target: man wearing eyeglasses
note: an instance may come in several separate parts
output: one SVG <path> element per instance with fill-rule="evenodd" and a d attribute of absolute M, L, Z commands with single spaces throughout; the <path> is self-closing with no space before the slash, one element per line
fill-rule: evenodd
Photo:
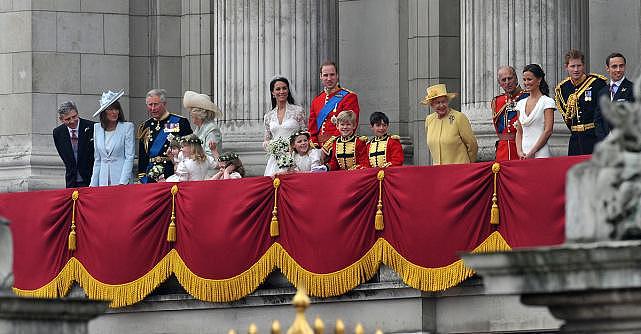
<path fill-rule="evenodd" d="M 151 183 L 156 181 L 148 175 L 153 166 L 161 166 L 164 170 L 163 174 L 166 178 L 174 173 L 173 162 L 166 154 L 169 148 L 169 144 L 172 139 L 190 134 L 193 132 L 187 119 L 181 116 L 168 112 L 166 105 L 166 91 L 163 89 L 151 89 L 146 96 L 146 107 L 151 117 L 143 123 L 138 126 L 137 135 L 139 142 L 139 151 L 138 174 L 141 183 Z"/>
<path fill-rule="evenodd" d="M 53 130 L 53 137 L 55 146 L 60 157 L 64 162 L 66 171 L 65 174 L 66 188 L 84 187 L 88 186 L 90 182 L 93 168 L 94 158 L 93 131 L 93 122 L 85 119 L 79 118 L 76 105 L 71 101 L 67 101 L 60 105 L 58 109 L 59 120 L 63 123 Z"/>

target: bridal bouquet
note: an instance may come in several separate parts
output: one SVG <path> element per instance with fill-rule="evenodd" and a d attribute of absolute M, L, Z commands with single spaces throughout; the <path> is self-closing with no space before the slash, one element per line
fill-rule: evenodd
<path fill-rule="evenodd" d="M 267 146 L 267 150 L 268 154 L 274 156 L 276 160 L 277 166 L 282 169 L 288 169 L 294 166 L 294 161 L 291 155 L 290 150 L 290 146 L 289 142 L 286 138 L 282 137 L 278 137 L 273 139 L 269 142 Z"/>

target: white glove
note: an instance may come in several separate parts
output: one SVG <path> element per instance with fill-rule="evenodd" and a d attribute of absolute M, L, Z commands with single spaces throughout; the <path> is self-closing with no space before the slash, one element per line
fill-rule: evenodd
<path fill-rule="evenodd" d="M 323 165 L 319 165 L 321 166 L 316 166 L 311 168 L 311 172 L 327 172 L 327 166 Z"/>

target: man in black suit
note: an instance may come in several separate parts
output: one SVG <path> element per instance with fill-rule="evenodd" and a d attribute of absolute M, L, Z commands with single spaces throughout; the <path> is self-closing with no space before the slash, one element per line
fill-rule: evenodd
<path fill-rule="evenodd" d="M 88 186 L 91 180 L 94 159 L 93 128 L 94 122 L 85 119 L 79 118 L 76 105 L 73 102 L 69 101 L 62 104 L 58 109 L 59 118 L 63 124 L 57 127 L 53 131 L 53 137 L 55 145 L 59 155 L 65 164 L 66 171 L 65 176 L 67 188 L 81 187 Z"/>
<path fill-rule="evenodd" d="M 606 59 L 606 71 L 609 77 L 608 85 L 602 88 L 598 94 L 599 102 L 604 95 L 611 102 L 634 102 L 633 89 L 633 83 L 625 78 L 625 74 L 626 58 L 620 53 L 611 53 Z M 604 119 L 601 113 L 600 103 L 595 117 L 596 129 L 596 136 L 601 140 L 609 134 L 612 126 L 608 121 Z"/>

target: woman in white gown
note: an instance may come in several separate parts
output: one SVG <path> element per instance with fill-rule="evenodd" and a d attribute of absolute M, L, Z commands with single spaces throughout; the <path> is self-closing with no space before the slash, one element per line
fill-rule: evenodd
<path fill-rule="evenodd" d="M 283 137 L 287 143 L 291 135 L 297 131 L 306 127 L 307 123 L 304 111 L 300 106 L 296 105 L 289 89 L 289 81 L 283 77 L 276 77 L 270 83 L 272 110 L 265 114 L 264 120 L 265 128 L 264 142 L 263 145 L 266 150 L 270 141 L 279 137 Z M 264 175 L 267 176 L 272 176 L 280 171 L 276 161 L 276 157 L 270 155 L 268 159 Z"/>
<path fill-rule="evenodd" d="M 525 89 L 531 94 L 526 98 L 521 100 L 517 103 L 516 108 L 519 114 L 516 137 L 517 153 L 521 159 L 538 158 L 550 157 L 551 153 L 549 148 L 548 141 L 552 133 L 554 121 L 554 111 L 556 108 L 554 100 L 548 96 L 549 92 L 549 87 L 545 79 L 545 74 L 540 66 L 535 64 L 526 65 L 523 71 L 523 82 Z"/>

